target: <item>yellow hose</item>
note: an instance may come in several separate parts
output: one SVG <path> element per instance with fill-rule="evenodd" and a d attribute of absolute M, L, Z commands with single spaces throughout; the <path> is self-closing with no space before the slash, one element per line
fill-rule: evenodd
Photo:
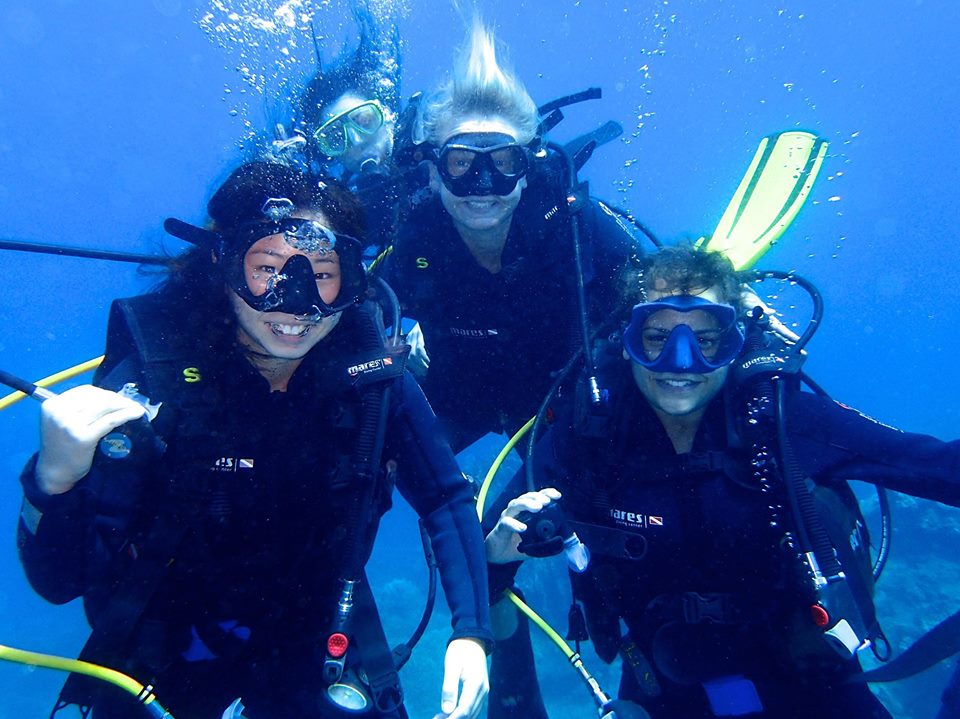
<path fill-rule="evenodd" d="M 551 639 L 564 654 L 568 660 L 572 658 L 575 653 L 558 633 L 541 617 L 528 605 L 522 600 L 511 590 L 507 589 L 504 593 L 507 598 L 517 606 L 520 611 L 524 613 L 527 617 Z"/>
<path fill-rule="evenodd" d="M 517 432 L 508 442 L 495 459 L 487 473 L 484 479 L 479 492 L 477 502 L 477 508 L 478 518 L 482 520 L 483 511 L 489 490 L 492 485 L 493 480 L 499 470 L 501 465 L 509 453 L 534 424 L 536 418 L 532 416 Z"/>
<path fill-rule="evenodd" d="M 137 698 L 144 705 L 150 704 L 156 700 L 156 695 L 149 689 L 134 679 L 118 671 L 87 662 L 51 655 L 21 650 L 6 646 L 0 644 L 0 659 L 21 664 L 82 674 L 96 678 L 114 685 Z"/>
<path fill-rule="evenodd" d="M 381 252 L 371 263 L 366 269 L 368 273 L 372 272 L 394 251 L 394 246 L 390 245 Z"/>
<path fill-rule="evenodd" d="M 532 417 L 514 434 L 495 459 L 485 477 L 478 494 L 477 505 L 478 516 L 482 521 L 482 516 L 489 490 L 497 473 L 508 454 L 531 428 L 536 418 Z M 576 654 L 557 632 L 528 605 L 513 592 L 508 589 L 503 594 L 540 629 L 558 648 L 568 660 Z"/>
<path fill-rule="evenodd" d="M 529 620 L 543 632 L 546 636 L 564 655 L 586 686 L 603 715 L 603 709 L 610 700 L 584 664 L 580 655 L 571 648 L 557 631 L 509 588 L 503 593 Z M 485 477 L 478 494 L 477 505 L 477 514 L 481 519 L 490 487 L 505 458 L 521 439 L 532 427 L 537 418 L 533 417 L 520 428 L 504 447 L 495 459 Z"/>
<path fill-rule="evenodd" d="M 104 358 L 103 354 L 100 356 L 61 371 L 40 380 L 35 383 L 39 387 L 48 387 L 75 377 L 79 375 L 92 370 L 99 366 Z M 0 411 L 27 397 L 23 392 L 15 391 L 0 399 Z"/>

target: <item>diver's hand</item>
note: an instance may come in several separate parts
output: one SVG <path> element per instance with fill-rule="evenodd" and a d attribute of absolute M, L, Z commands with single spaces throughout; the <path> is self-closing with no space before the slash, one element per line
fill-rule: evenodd
<path fill-rule="evenodd" d="M 528 527 L 516 517 L 525 511 L 535 513 L 540 511 L 552 502 L 561 499 L 561 493 L 554 488 L 545 488 L 541 490 L 523 494 L 510 501 L 501 514 L 497 523 L 485 539 L 487 561 L 493 564 L 498 564 L 524 560 L 527 556 L 517 550 L 521 540 L 520 534 Z"/>
<path fill-rule="evenodd" d="M 407 361 L 407 367 L 415 376 L 424 377 L 427 373 L 430 363 L 430 359 L 426 349 L 425 342 L 420 324 L 416 323 L 410 331 L 405 335 L 405 341 L 411 348 Z"/>
<path fill-rule="evenodd" d="M 744 312 L 748 312 L 755 307 L 760 307 L 768 318 L 770 329 L 775 333 L 788 342 L 793 343 L 799 341 L 799 336 L 787 327 L 776 315 L 776 311 L 771 307 L 762 301 L 753 289 L 747 285 L 744 285 L 741 294 L 741 306 Z"/>
<path fill-rule="evenodd" d="M 119 394 L 90 385 L 82 385 L 45 400 L 41 407 L 41 444 L 36 472 L 38 485 L 45 494 L 55 495 L 67 492 L 90 471 L 98 441 L 118 426 L 142 416 L 145 411 L 144 407 L 132 400 Z"/>
<path fill-rule="evenodd" d="M 475 719 L 479 714 L 489 689 L 487 662 L 485 651 L 481 643 L 473 639 L 459 638 L 451 641 L 446 649 L 441 701 L 441 712 L 435 715 L 433 719 Z"/>

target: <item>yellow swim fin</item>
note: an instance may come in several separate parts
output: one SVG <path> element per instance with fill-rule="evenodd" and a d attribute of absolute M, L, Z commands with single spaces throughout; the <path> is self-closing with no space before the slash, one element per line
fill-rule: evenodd
<path fill-rule="evenodd" d="M 828 141 L 806 131 L 786 131 L 765 137 L 761 142 L 747 171 L 712 236 L 697 243 L 726 254 L 738 270 L 750 269 L 785 232 L 803 205 L 817 177 L 828 148 Z"/>

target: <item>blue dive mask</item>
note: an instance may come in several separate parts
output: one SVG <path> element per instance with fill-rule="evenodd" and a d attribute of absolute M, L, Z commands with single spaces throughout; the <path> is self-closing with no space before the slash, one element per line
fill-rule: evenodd
<path fill-rule="evenodd" d="M 467 133 L 454 136 L 435 152 L 434 160 L 441 178 L 446 188 L 456 197 L 477 196 L 506 196 L 513 192 L 521 178 L 525 176 L 529 168 L 528 151 L 508 134 L 491 132 L 487 133 Z"/>
<path fill-rule="evenodd" d="M 654 302 L 638 304 L 633 308 L 631 320 L 623 336 L 623 346 L 631 360 L 653 372 L 683 374 L 705 374 L 730 364 L 739 354 L 744 344 L 744 335 L 737 322 L 737 313 L 734 307 L 709 301 L 693 295 L 675 295 L 662 298 Z M 661 326 L 655 321 L 654 314 L 666 310 L 683 313 L 704 312 L 714 321 L 697 322 L 695 326 L 682 322 L 671 327 Z"/>

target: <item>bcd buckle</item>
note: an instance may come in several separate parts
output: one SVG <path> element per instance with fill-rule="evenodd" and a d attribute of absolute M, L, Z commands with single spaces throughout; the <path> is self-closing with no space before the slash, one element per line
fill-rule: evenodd
<path fill-rule="evenodd" d="M 727 623 L 731 621 L 732 606 L 728 595 L 718 594 L 703 595 L 695 592 L 688 592 L 681 595 L 681 605 L 684 621 L 688 624 L 713 623 Z"/>

